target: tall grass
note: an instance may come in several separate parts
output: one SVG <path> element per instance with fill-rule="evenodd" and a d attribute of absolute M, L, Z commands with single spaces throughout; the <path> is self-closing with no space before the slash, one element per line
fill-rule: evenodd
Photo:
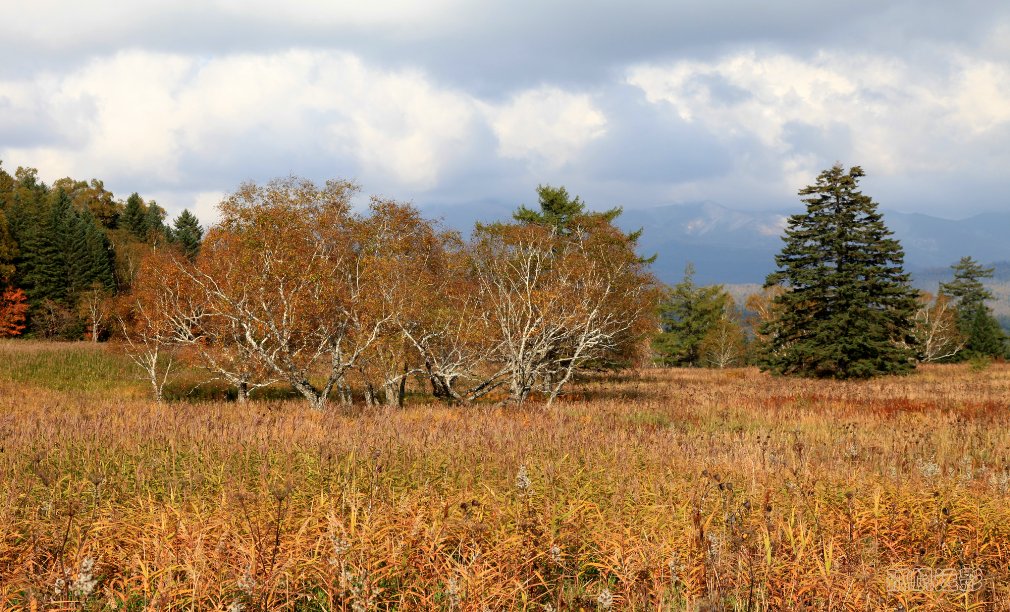
<path fill-rule="evenodd" d="M 1010 367 L 997 364 L 982 372 L 951 366 L 926 368 L 911 377 L 856 383 L 772 379 L 754 371 L 654 371 L 588 380 L 552 409 L 448 408 L 432 405 L 318 413 L 296 401 L 168 403 L 160 406 L 131 396 L 129 380 L 103 395 L 71 393 L 43 384 L 0 398 L 0 598 L 4 608 L 41 609 L 539 610 L 822 609 L 989 609 L 1007 606 L 1010 571 L 1010 422 Z M 985 576 L 980 589 L 970 591 L 888 592 L 887 571 L 905 567 L 968 568 Z"/>

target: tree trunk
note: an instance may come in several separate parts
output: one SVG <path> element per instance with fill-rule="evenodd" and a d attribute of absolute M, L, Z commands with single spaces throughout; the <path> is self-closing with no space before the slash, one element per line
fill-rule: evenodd
<path fill-rule="evenodd" d="M 405 362 L 404 367 L 404 373 L 400 380 L 399 385 L 397 397 L 397 402 L 398 406 L 403 407 L 405 399 L 405 394 L 407 378 L 408 365 Z"/>
<path fill-rule="evenodd" d="M 387 381 L 384 386 L 383 393 L 385 405 L 392 407 L 400 405 L 399 389 L 399 385 L 397 381 Z"/>
<path fill-rule="evenodd" d="M 306 380 L 299 380 L 291 382 L 291 385 L 306 399 L 312 408 L 321 411 L 325 410 L 328 402 L 327 396 L 317 390 Z"/>
<path fill-rule="evenodd" d="M 151 375 L 151 381 L 153 393 L 154 398 L 157 403 L 163 403 L 163 389 L 158 380 L 157 371 L 152 368 Z"/>
<path fill-rule="evenodd" d="M 246 404 L 249 400 L 249 391 L 248 382 L 243 380 L 237 384 L 237 402 L 241 404 Z"/>

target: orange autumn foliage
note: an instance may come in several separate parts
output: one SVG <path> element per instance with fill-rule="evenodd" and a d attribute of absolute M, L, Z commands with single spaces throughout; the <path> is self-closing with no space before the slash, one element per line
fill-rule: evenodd
<path fill-rule="evenodd" d="M 28 305 L 24 291 L 18 288 L 7 287 L 0 298 L 0 337 L 11 337 L 20 335 L 25 328 L 25 321 Z"/>

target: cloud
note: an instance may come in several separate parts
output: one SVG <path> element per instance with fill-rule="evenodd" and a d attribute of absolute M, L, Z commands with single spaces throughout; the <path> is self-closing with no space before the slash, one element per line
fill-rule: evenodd
<path fill-rule="evenodd" d="M 116 193 L 155 193 L 173 213 L 235 187 L 239 182 L 295 173 L 319 180 L 336 176 L 358 180 L 367 192 L 433 204 L 528 201 L 536 183 L 563 184 L 599 206 L 714 200 L 742 208 L 781 207 L 796 203 L 795 191 L 836 160 L 866 167 L 867 187 L 890 198 L 889 206 L 935 212 L 958 200 L 973 211 L 1001 206 L 999 195 L 1010 188 L 1006 144 L 1010 123 L 1010 4 L 978 1 L 953 11 L 945 0 L 865 0 L 828 4 L 802 0 L 683 2 L 632 0 L 623 3 L 437 0 L 427 3 L 388 0 L 351 4 L 312 0 L 281 5 L 260 0 L 155 0 L 127 5 L 109 0 L 75 4 L 44 0 L 27 4 L 0 0 L 0 141 L 0 158 L 8 165 L 36 165 L 45 177 L 101 177 Z"/>
<path fill-rule="evenodd" d="M 464 140 L 475 113 L 474 102 L 465 95 L 432 87 L 419 73 L 375 70 L 347 54 L 296 51 L 266 56 L 239 55 L 206 60 L 180 55 L 127 52 L 96 60 L 71 74 L 34 83 L 3 83 L 3 90 L 23 91 L 20 108 L 38 101 L 46 116 L 43 122 L 59 134 L 58 142 L 5 147 L 4 156 L 33 159 L 48 172 L 80 175 L 104 167 L 123 177 L 167 186 L 184 180 L 179 168 L 184 164 L 215 167 L 237 173 L 250 158 L 266 158 L 283 169 L 283 159 L 308 154 L 339 159 L 353 158 L 359 172 L 422 189 L 436 182 L 443 166 L 453 161 L 453 150 Z M 62 112 L 66 107 L 84 110 L 69 116 Z M 74 147 L 61 146 L 62 141 L 76 143 Z"/>
<path fill-rule="evenodd" d="M 557 88 L 543 88 L 520 93 L 504 105 L 488 106 L 485 111 L 499 142 L 498 153 L 504 157 L 525 159 L 533 163 L 545 164 L 552 168 L 559 168 L 567 163 L 589 143 L 605 134 L 606 118 L 593 104 L 588 95 L 568 93 Z"/>
<path fill-rule="evenodd" d="M 206 58 L 177 54 L 128 51 L 96 59 L 66 74 L 0 82 L 0 103 L 12 107 L 12 116 L 40 129 L 35 137 L 12 138 L 17 121 L 0 122 L 0 132 L 9 136 L 0 150 L 0 157 L 40 167 L 45 176 L 103 176 L 111 185 L 162 193 L 215 193 L 245 180 L 264 180 L 287 172 L 319 179 L 336 176 L 349 177 L 387 192 L 423 193 L 437 188 L 446 174 L 477 166 L 475 159 L 515 159 L 527 164 L 561 167 L 604 131 L 605 117 L 593 106 L 590 96 L 549 87 L 522 92 L 503 104 L 482 100 L 449 87 L 439 86 L 420 70 L 384 70 L 343 52 L 295 50 L 277 54 L 243 54 Z"/>
<path fill-rule="evenodd" d="M 811 181 L 818 171 L 837 160 L 862 165 L 872 174 L 886 178 L 930 174 L 972 173 L 978 160 L 975 153 L 995 130 L 1010 126 L 1010 72 L 1006 66 L 963 55 L 952 54 L 942 68 L 924 74 L 919 66 L 898 58 L 822 52 L 809 59 L 783 54 L 748 51 L 707 62 L 691 61 L 638 65 L 628 70 L 627 82 L 641 89 L 651 103 L 668 109 L 683 121 L 699 126 L 748 155 L 738 155 L 737 173 L 756 174 L 792 190 Z M 1010 153 L 998 152 L 1002 165 L 1010 161 Z"/>

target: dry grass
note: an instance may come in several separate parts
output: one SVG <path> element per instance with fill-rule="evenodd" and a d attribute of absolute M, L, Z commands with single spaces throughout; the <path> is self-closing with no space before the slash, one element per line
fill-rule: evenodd
<path fill-rule="evenodd" d="M 722 609 L 988 609 L 1006 606 L 1010 561 L 1010 416 L 1010 366 L 996 366 L 981 372 L 946 366 L 926 368 L 911 377 L 862 383 L 777 380 L 753 371 L 651 371 L 592 381 L 551 410 L 456 409 L 427 405 L 391 411 L 316 414 L 299 402 L 259 402 L 247 409 L 228 402 L 154 404 L 132 397 L 133 381 L 70 392 L 23 382 L 0 382 L 0 598 L 3 608 L 65 609 L 520 610 L 596 610 L 612 595 L 614 610 Z M 884 580 L 889 569 L 903 567 L 962 568 L 982 571 L 984 587 L 974 592 L 889 593 Z M 14 362 L 23 355 L 3 345 L 3 358 Z"/>

